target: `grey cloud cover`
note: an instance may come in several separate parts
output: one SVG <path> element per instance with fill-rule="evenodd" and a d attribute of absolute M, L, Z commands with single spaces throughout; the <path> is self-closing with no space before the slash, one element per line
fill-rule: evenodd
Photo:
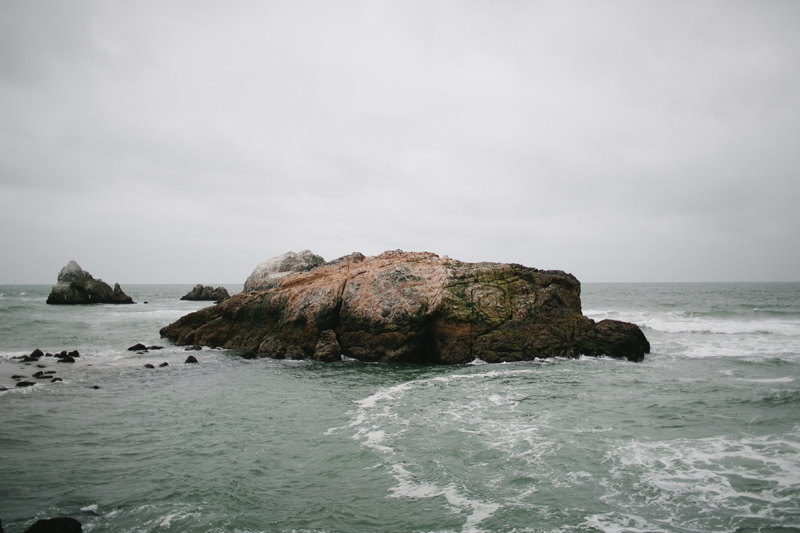
<path fill-rule="evenodd" d="M 713 281 L 800 280 L 800 2 L 352 2 L 73 2 L 4 0 L 0 5 L 0 283 L 53 283 L 58 270 L 72 258 L 96 276 L 123 283 L 241 283 L 258 262 L 286 251 L 308 248 L 330 260 L 357 250 L 369 255 L 392 249 L 430 251 L 469 261 L 494 260 L 569 271 L 583 281 Z"/>

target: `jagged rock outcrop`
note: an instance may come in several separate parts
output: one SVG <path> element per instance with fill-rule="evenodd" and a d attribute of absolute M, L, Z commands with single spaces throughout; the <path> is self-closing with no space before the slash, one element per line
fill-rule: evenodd
<path fill-rule="evenodd" d="M 109 303 L 116 304 L 131 304 L 135 303 L 132 298 L 124 293 L 117 282 L 113 289 L 100 279 L 94 279 L 91 274 L 84 270 L 72 259 L 58 274 L 57 284 L 53 286 L 46 302 L 47 304 L 62 305 Z"/>
<path fill-rule="evenodd" d="M 320 256 L 314 254 L 309 250 L 304 250 L 298 253 L 290 252 L 270 259 L 258 265 L 247 279 L 244 285 L 244 291 L 263 290 L 278 286 L 288 276 L 295 273 L 308 271 L 324 263 L 324 259 Z"/>
<path fill-rule="evenodd" d="M 180 345 L 200 345 L 251 350 L 269 358 L 313 358 L 326 361 L 339 360 L 342 355 L 364 361 L 464 364 L 478 358 L 489 363 L 559 356 L 571 357 L 605 355 L 639 361 L 649 352 L 649 343 L 637 325 L 607 319 L 597 323 L 581 314 L 580 284 L 574 276 L 560 271 L 544 271 L 515 264 L 489 263 L 465 263 L 430 253 L 393 251 L 372 258 L 355 253 L 304 272 L 289 274 L 270 289 L 240 292 L 219 305 L 191 313 L 161 330 L 161 335 Z"/>
<path fill-rule="evenodd" d="M 197 345 L 254 350 L 266 357 L 300 359 L 336 360 L 343 355 L 363 361 L 461 364 L 478 358 L 488 362 L 516 361 L 555 356 L 606 355 L 640 362 L 651 347 L 637 325 L 607 319 L 597 323 L 581 314 L 580 284 L 573 275 L 558 271 L 543 271 L 514 264 L 492 263 L 464 263 L 429 253 L 394 251 L 371 258 L 355 253 L 304 272 L 291 274 L 271 289 L 241 292 L 217 306 L 197 311 L 162 329 L 160 334 L 180 345 Z"/>
<path fill-rule="evenodd" d="M 313 358 L 320 361 L 327 362 L 341 361 L 341 348 L 336 337 L 335 331 L 331 330 L 326 330 L 321 333 L 320 338 L 316 343 Z"/>
<path fill-rule="evenodd" d="M 180 300 L 201 301 L 215 301 L 219 302 L 228 299 L 230 296 L 226 288 L 222 287 L 213 288 L 209 286 L 207 287 L 200 284 L 197 284 L 190 292 L 180 298 Z"/>

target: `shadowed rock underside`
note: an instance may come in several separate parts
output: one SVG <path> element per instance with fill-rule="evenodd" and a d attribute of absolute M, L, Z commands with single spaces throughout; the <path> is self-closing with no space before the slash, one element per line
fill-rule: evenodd
<path fill-rule="evenodd" d="M 637 325 L 607 319 L 597 323 L 581 314 L 579 280 L 561 271 L 543 271 L 514 264 L 490 263 L 465 263 L 428 253 L 394 251 L 367 258 L 358 252 L 302 272 L 289 274 L 271 289 L 242 292 L 219 304 L 188 315 L 161 330 L 161 335 L 180 345 L 201 345 L 254 351 L 264 357 L 335 361 L 344 356 L 364 361 L 463 364 L 478 358 L 490 363 L 560 356 L 568 357 L 605 355 L 639 361 L 649 352 L 649 343 Z"/>

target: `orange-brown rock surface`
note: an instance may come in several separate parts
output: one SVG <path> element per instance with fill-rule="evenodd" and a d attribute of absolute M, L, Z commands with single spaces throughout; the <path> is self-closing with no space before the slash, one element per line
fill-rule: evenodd
<path fill-rule="evenodd" d="M 220 304 L 188 315 L 161 330 L 161 335 L 180 345 L 202 345 L 255 351 L 265 357 L 335 361 L 344 356 L 364 361 L 462 364 L 478 358 L 487 362 L 515 361 L 557 356 L 605 355 L 639 361 L 649 352 L 649 343 L 637 325 L 607 319 L 597 323 L 581 314 L 580 285 L 575 277 L 560 271 L 543 271 L 514 264 L 490 263 L 465 263 L 430 253 L 393 251 L 367 258 L 358 252 L 304 272 L 290 274 L 276 287 L 237 294 Z"/>

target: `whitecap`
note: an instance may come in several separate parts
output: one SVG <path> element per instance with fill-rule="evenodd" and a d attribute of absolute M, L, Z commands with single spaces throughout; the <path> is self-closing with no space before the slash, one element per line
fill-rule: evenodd
<path fill-rule="evenodd" d="M 441 487 L 433 483 L 419 482 L 415 480 L 413 474 L 400 464 L 395 464 L 392 468 L 393 474 L 399 485 L 390 489 L 393 497 L 398 498 L 403 497 L 417 499 L 425 498 L 444 497 L 449 504 L 459 511 L 464 512 L 470 512 L 462 528 L 462 533 L 478 533 L 485 531 L 477 528 L 479 523 L 489 518 L 503 506 L 496 503 L 486 503 L 469 498 L 461 494 L 457 487 L 453 484 Z"/>
<path fill-rule="evenodd" d="M 788 377 L 772 378 L 756 379 L 752 379 L 738 378 L 739 381 L 744 381 L 756 383 L 788 383 L 794 381 L 794 378 L 786 376 Z"/>
<path fill-rule="evenodd" d="M 607 454 L 605 462 L 610 464 L 610 478 L 603 482 L 607 493 L 600 499 L 627 515 L 656 514 L 666 517 L 670 523 L 682 523 L 686 529 L 707 530 L 705 520 L 714 518 L 717 509 L 726 508 L 745 517 L 760 514 L 777 516 L 794 514 L 797 503 L 796 497 L 791 496 L 800 478 L 800 435 L 796 432 L 784 435 L 756 436 L 742 435 L 721 436 L 699 439 L 682 439 L 653 442 L 634 442 L 621 445 Z M 598 528 L 604 531 L 618 531 L 612 525 Z"/>

